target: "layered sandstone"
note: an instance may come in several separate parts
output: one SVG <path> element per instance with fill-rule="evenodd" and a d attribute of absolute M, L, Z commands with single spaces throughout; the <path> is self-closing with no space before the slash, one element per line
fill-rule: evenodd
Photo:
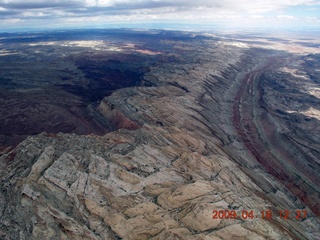
<path fill-rule="evenodd" d="M 280 52 L 241 48 L 206 39 L 195 49 L 192 42 L 183 44 L 183 56 L 176 52 L 176 62 L 165 61 L 152 68 L 144 77 L 143 81 L 150 83 L 151 87 L 132 87 L 118 90 L 104 99 L 96 109 L 116 129 L 103 136 L 92 135 L 82 136 L 71 134 L 41 134 L 29 137 L 10 152 L 1 157 L 0 234 L 2 239 L 166 239 L 320 239 L 320 221 L 311 203 L 301 198 L 281 180 L 275 171 L 284 171 L 291 167 L 285 163 L 274 166 L 275 160 L 270 158 L 270 166 L 263 163 L 269 159 L 262 147 L 272 148 L 271 144 L 262 145 L 271 139 L 272 133 L 266 131 L 261 120 L 264 109 L 272 110 L 269 84 L 264 92 L 257 92 L 267 84 L 261 77 L 265 72 L 277 71 L 278 66 L 268 62 L 267 56 L 273 59 L 289 58 L 293 56 Z M 214 210 L 234 210 L 239 216 L 235 219 L 212 219 Z M 307 195 L 315 198 L 314 203 L 319 200 L 315 181 L 308 184 L 315 187 L 312 192 L 309 188 Z M 307 218 L 297 220 L 293 213 L 299 209 L 307 211 Z M 292 212 L 288 220 L 280 218 L 278 212 L 287 209 Z M 241 214 L 245 210 L 254 212 L 253 219 L 242 219 Z M 260 212 L 273 211 L 273 218 L 263 219 Z M 317 175 L 310 175 L 305 181 L 316 179 Z M 264 96 L 266 106 L 258 106 Z M 278 149 L 270 150 L 276 157 Z M 305 176 L 304 170 L 295 174 Z M 304 186 L 297 183 L 297 187 L 302 190 Z"/>

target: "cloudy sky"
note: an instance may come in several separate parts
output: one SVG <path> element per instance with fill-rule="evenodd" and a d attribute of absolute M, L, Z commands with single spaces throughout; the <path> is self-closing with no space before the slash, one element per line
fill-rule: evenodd
<path fill-rule="evenodd" d="M 158 27 L 179 26 L 184 25 L 191 28 L 195 25 L 208 27 L 213 26 L 220 28 L 260 27 L 279 28 L 283 27 L 320 28 L 320 0 L 68 0 L 0 0 L 0 32 L 9 30 L 22 29 L 64 28 L 83 27 L 138 26 L 154 26 Z"/>

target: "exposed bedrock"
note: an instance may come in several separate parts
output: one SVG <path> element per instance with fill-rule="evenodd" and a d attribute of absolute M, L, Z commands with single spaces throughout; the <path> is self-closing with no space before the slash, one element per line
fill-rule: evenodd
<path fill-rule="evenodd" d="M 284 135 L 273 132 L 282 128 L 282 117 L 274 113 L 267 93 L 261 77 L 263 73 L 277 67 L 268 60 L 291 57 L 276 52 L 239 48 L 211 41 L 195 49 L 185 44 L 184 48 L 190 47 L 193 51 L 186 51 L 180 61 L 173 63 L 164 62 L 152 68 L 144 77 L 145 82 L 151 82 L 153 87 L 134 87 L 117 90 L 103 100 L 96 111 L 111 122 L 116 130 L 101 136 L 92 135 L 80 136 L 73 134 L 41 134 L 27 138 L 13 150 L 0 158 L 1 189 L 0 194 L 0 235 L 2 239 L 202 239 L 320 239 L 320 222 L 313 207 L 283 181 L 277 174 L 290 175 L 291 168 L 303 181 L 295 181 L 299 189 L 306 191 L 318 201 L 317 190 L 312 176 L 304 177 L 305 171 L 299 167 L 300 160 L 290 160 L 276 148 L 273 139 Z M 239 216 L 235 219 L 212 219 L 214 210 L 235 210 Z M 288 209 L 291 213 L 288 220 L 280 219 L 278 211 Z M 295 210 L 307 210 L 307 218 L 295 219 Z M 254 211 L 253 219 L 240 218 L 243 210 Z M 274 217 L 262 220 L 261 211 L 271 210 Z M 299 184 L 303 182 L 314 187 L 313 191 Z M 290 142 L 283 142 L 284 152 L 288 151 Z M 278 158 L 283 162 L 275 167 L 266 164 L 274 164 Z M 309 153 L 303 150 L 301 157 Z M 266 131 L 269 123 L 271 131 Z M 297 147 L 293 152 L 301 152 Z M 264 114 L 273 119 L 269 121 Z M 269 150 L 270 158 L 265 149 Z"/>
<path fill-rule="evenodd" d="M 0 70 L 2 74 L 0 80 L 0 155 L 18 144 L 28 136 L 38 134 L 45 131 L 51 133 L 67 133 L 103 135 L 113 129 L 111 123 L 101 116 L 95 107 L 104 97 L 109 95 L 117 89 L 141 85 L 142 78 L 152 64 L 156 61 L 157 57 L 148 55 L 117 52 L 85 50 L 80 48 L 72 47 L 67 48 L 59 46 L 58 41 L 52 48 L 50 54 L 45 52 L 49 50 L 40 44 L 35 46 L 19 45 L 20 51 L 17 55 L 0 56 Z"/>
<path fill-rule="evenodd" d="M 277 178 L 282 183 L 297 197 L 307 205 L 318 216 L 320 215 L 319 206 L 320 206 L 319 183 L 320 179 L 319 156 L 318 151 L 319 139 L 316 133 L 319 133 L 319 119 L 305 116 L 301 119 L 306 119 L 303 124 L 298 120 L 296 114 L 288 114 L 297 108 L 297 101 L 300 112 L 303 107 L 305 110 L 319 106 L 320 102 L 318 98 L 309 95 L 305 89 L 309 90 L 316 87 L 308 79 L 303 84 L 306 86 L 297 86 L 296 82 L 302 81 L 287 73 L 285 81 L 284 81 L 278 72 L 282 72 L 280 67 L 291 67 L 294 62 L 299 60 L 291 57 L 293 62 L 289 62 L 287 65 L 283 64 L 285 58 L 280 57 L 270 58 L 265 67 L 249 73 L 244 77 L 241 83 L 243 85 L 237 90 L 233 107 L 233 119 L 235 127 L 243 143 L 253 156 L 258 161 L 266 168 L 268 172 Z M 286 88 L 280 88 L 274 83 L 279 81 L 286 82 Z M 309 132 L 311 127 L 312 132 Z"/>

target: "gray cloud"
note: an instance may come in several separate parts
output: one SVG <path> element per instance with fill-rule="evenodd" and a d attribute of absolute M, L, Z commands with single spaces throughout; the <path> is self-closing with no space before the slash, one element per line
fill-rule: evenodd
<path fill-rule="evenodd" d="M 0 11 L 0 19 L 3 17 L 8 17 L 16 15 L 19 15 L 20 13 L 20 11 L 10 10 L 6 10 L 4 11 Z"/>
<path fill-rule="evenodd" d="M 28 9 L 33 9 L 50 8 L 54 8 L 61 7 L 59 8 L 68 7 L 75 7 L 80 6 L 81 2 L 77 1 L 65 1 L 61 0 L 41 1 L 2 1 L 4 0 L 0 1 L 0 7 L 7 9 L 21 9 L 19 10 Z"/>
<path fill-rule="evenodd" d="M 76 22 L 79 18 L 83 21 L 88 17 L 88 21 L 92 21 L 96 18 L 101 18 L 98 21 L 108 18 L 107 21 L 112 21 L 113 19 L 121 21 L 141 20 L 178 19 L 210 19 L 207 21 L 214 19 L 236 19 L 241 17 L 241 15 L 247 15 L 248 20 L 250 15 L 259 15 L 265 13 L 284 9 L 287 7 L 304 4 L 320 4 L 320 0 L 257 0 L 253 1 L 241 0 L 69 0 L 0 0 L 0 21 L 12 18 L 22 21 L 28 21 L 40 19 L 50 19 L 53 21 L 57 20 L 57 24 L 64 19 L 70 22 Z M 277 15 L 286 15 L 279 12 Z"/>
<path fill-rule="evenodd" d="M 315 0 L 268 0 L 270 1 L 262 0 L 249 1 L 243 0 L 170 0 L 71 0 L 69 1 L 61 0 L 0 0 L 0 7 L 10 9 L 29 9 L 52 8 L 64 8 L 81 7 L 90 9 L 90 7 L 112 7 L 112 9 L 139 9 L 173 7 L 181 7 L 194 8 L 198 7 L 211 8 L 223 8 L 242 9 L 249 7 L 259 8 L 260 7 L 267 7 L 272 8 L 284 6 L 292 6 L 300 4 L 319 4 L 319 1 Z"/>
<path fill-rule="evenodd" d="M 40 0 L 36 1 L 8 1 L 0 0 L 0 18 L 18 17 L 22 19 L 41 18 L 53 18 L 55 14 L 59 15 L 59 18 L 64 17 L 64 12 L 66 17 L 85 17 L 101 15 L 105 15 L 109 16 L 116 15 L 130 15 L 134 10 L 145 9 L 149 9 L 151 10 L 161 8 L 169 8 L 167 7 L 178 9 L 187 8 L 191 8 L 195 5 L 191 2 L 185 1 L 151 1 L 147 0 L 141 1 L 111 1 L 109 6 L 104 6 L 104 4 L 99 4 L 97 0 L 97 5 L 91 5 L 84 1 L 65 1 L 61 0 L 47 1 Z M 47 14 L 37 14 L 45 12 Z M 29 15 L 33 12 L 33 16 Z"/>
<path fill-rule="evenodd" d="M 207 7 L 209 8 L 214 7 L 222 7 L 223 5 L 217 0 L 210 1 L 206 0 L 200 0 L 196 1 L 192 0 L 183 0 L 185 1 L 178 0 L 174 1 L 170 0 L 158 1 L 151 0 L 125 1 L 95 1 L 75 0 L 71 1 L 57 0 L 46 1 L 42 0 L 35 1 L 11 0 L 0 0 L 0 8 L 8 9 L 25 10 L 35 9 L 52 8 L 63 8 L 68 11 L 83 12 L 87 11 L 90 12 L 94 11 L 94 10 L 102 12 L 109 11 L 126 10 L 143 9 L 150 9 L 170 7 L 181 8 Z M 226 3 L 227 1 L 223 1 Z"/>
<path fill-rule="evenodd" d="M 136 2 L 132 1 L 128 2 L 119 2 L 114 4 L 114 7 L 124 9 L 124 8 L 129 9 L 138 9 L 136 8 L 145 9 L 153 8 L 174 7 L 183 7 L 185 8 L 204 7 L 210 8 L 215 7 L 222 7 L 220 1 L 215 0 L 211 1 L 205 0 L 191 1 L 193 0 L 185 1 L 167 1 L 169 0 L 161 1 L 150 1 L 146 0 L 144 1 L 140 1 Z M 227 0 L 224 2 L 228 2 Z"/>

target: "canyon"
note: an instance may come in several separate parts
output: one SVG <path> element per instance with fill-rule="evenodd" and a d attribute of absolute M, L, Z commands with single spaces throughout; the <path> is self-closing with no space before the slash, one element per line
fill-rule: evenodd
<path fill-rule="evenodd" d="M 45 33 L 6 34 L 0 38 L 1 85 L 0 174 L 0 233 L 1 239 L 246 239 L 320 239 L 320 188 L 320 138 L 320 43 L 317 39 L 201 33 L 158 30 L 121 30 L 85 30 Z M 230 217 L 230 211 L 237 216 Z"/>

